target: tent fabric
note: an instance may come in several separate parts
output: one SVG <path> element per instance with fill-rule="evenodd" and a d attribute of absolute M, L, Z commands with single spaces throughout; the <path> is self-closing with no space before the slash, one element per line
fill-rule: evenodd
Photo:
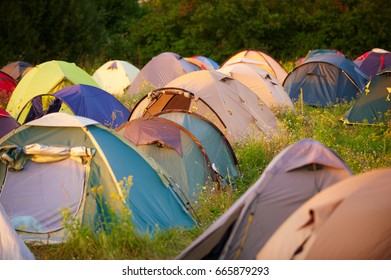
<path fill-rule="evenodd" d="M 383 49 L 375 48 L 363 54 L 356 58 L 353 62 L 367 75 L 372 79 L 379 73 L 386 68 L 391 66 L 391 52 Z"/>
<path fill-rule="evenodd" d="M 2 137 L 14 129 L 18 128 L 20 125 L 14 118 L 10 116 L 8 112 L 2 109 L 0 109 L 0 138 Z"/>
<path fill-rule="evenodd" d="M 330 106 L 344 102 L 348 102 L 356 99 L 359 93 L 365 86 L 369 79 L 352 61 L 337 53 L 328 52 L 316 54 L 309 58 L 302 64 L 292 70 L 286 78 L 283 83 L 285 90 L 293 101 L 298 102 L 302 93 L 303 102 L 310 105 L 325 107 Z"/>
<path fill-rule="evenodd" d="M 233 64 L 231 65 L 225 66 L 217 70 L 238 80 L 252 90 L 256 95 L 262 99 L 269 108 L 280 106 L 280 107 L 284 107 L 293 108 L 294 106 L 289 96 L 285 91 L 281 83 L 276 80 L 276 78 L 267 71 L 254 65 L 248 64 Z"/>
<path fill-rule="evenodd" d="M 352 176 L 352 172 L 339 156 L 318 141 L 311 139 L 303 139 L 287 147 L 272 160 L 260 177 L 235 203 L 186 249 L 176 258 L 181 259 L 254 259 L 259 251 L 282 223 L 298 208 L 310 198 L 337 182 Z"/>
<path fill-rule="evenodd" d="M 286 77 L 288 73 L 286 71 L 278 61 L 268 53 L 258 50 L 247 49 L 249 50 L 244 50 L 239 52 L 235 54 L 229 58 L 222 64 L 220 68 L 230 65 L 235 64 L 247 64 L 254 65 L 258 67 L 267 71 L 276 78 L 278 82 L 282 84 Z"/>
<path fill-rule="evenodd" d="M 37 65 L 26 74 L 16 87 L 9 101 L 6 109 L 10 114 L 12 116 L 21 123 L 24 123 L 30 108 L 29 107 L 25 108 L 26 104 L 37 95 L 47 94 L 51 94 L 65 87 L 76 84 L 85 84 L 97 87 L 99 87 L 93 78 L 85 71 L 72 63 L 54 60 Z M 23 113 L 21 111 L 24 107 Z"/>
<path fill-rule="evenodd" d="M 84 165 L 68 158 L 58 162 L 38 163 L 31 161 L 27 161 L 23 168 L 23 172 L 17 171 L 8 171 L 7 176 L 3 185 L 0 197 L 0 201 L 9 214 L 13 227 L 17 230 L 27 231 L 35 233 L 48 233 L 59 230 L 63 227 L 63 216 L 58 214 L 59 206 L 63 209 L 69 209 L 70 213 L 75 216 L 81 203 L 85 174 Z M 61 179 L 61 184 L 59 188 L 58 181 L 59 176 Z M 56 174 L 56 176 L 45 176 L 45 174 Z M 45 178 L 45 184 L 42 184 L 42 178 Z"/>
<path fill-rule="evenodd" d="M 204 148 L 201 144 L 188 130 L 174 122 L 166 119 L 153 117 L 148 119 L 141 118 L 130 121 L 119 128 L 117 131 L 141 150 L 150 156 L 164 168 L 178 184 L 179 191 L 178 195 L 186 205 L 194 203 L 203 188 L 212 188 L 212 182 L 219 184 L 218 178 L 212 168 L 212 165 Z"/>
<path fill-rule="evenodd" d="M 227 139 L 221 131 L 210 121 L 196 113 L 187 111 L 177 110 L 172 110 L 168 111 L 163 111 L 155 115 L 157 117 L 164 118 L 175 122 L 190 131 L 203 146 L 212 164 L 212 168 L 221 176 L 221 181 L 224 186 L 232 186 L 235 178 L 239 175 L 238 161 L 232 147 Z"/>
<path fill-rule="evenodd" d="M 27 206 L 32 204 L 31 197 L 39 196 L 42 201 L 47 201 L 47 196 L 52 197 L 49 202 L 53 211 L 55 203 L 58 211 L 51 219 L 58 222 L 63 211 L 67 211 L 68 207 L 45 191 L 40 194 L 36 192 L 27 196 L 20 193 L 30 184 L 23 184 L 23 179 L 31 177 L 29 171 L 32 167 L 37 180 L 45 181 L 58 191 L 55 197 L 60 198 L 64 188 L 72 188 L 73 197 L 71 207 L 72 217 L 80 221 L 82 225 L 94 230 L 107 230 L 107 221 L 123 215 L 126 208 L 131 212 L 130 218 L 136 230 L 142 233 L 154 234 L 158 230 L 164 230 L 175 227 L 191 228 L 195 226 L 195 221 L 176 193 L 176 184 L 163 168 L 125 139 L 113 131 L 90 119 L 63 113 L 53 113 L 23 125 L 0 140 L 0 157 L 19 159 L 26 158 L 25 167 L 15 173 L 5 161 L 0 161 L 0 180 L 3 184 L 0 194 L 0 202 L 7 201 L 7 207 L 3 206 L 8 215 L 12 217 L 14 204 L 22 207 L 17 211 L 22 218 L 16 221 L 37 225 L 47 220 L 34 216 L 36 212 Z M 34 231 L 23 229 L 23 223 L 17 232 L 26 240 L 46 240 L 50 242 L 63 242 L 66 238 L 66 229 L 57 223 L 57 231 L 52 227 Z M 10 173 L 14 172 L 11 178 L 15 183 L 6 184 Z M 33 189 L 44 189 L 45 185 L 39 184 Z M 45 211 L 45 204 L 42 204 L 39 211 Z M 74 184 L 66 184 L 70 180 L 74 180 Z M 16 152 L 8 153 L 10 147 Z M 12 195 L 12 199 L 7 198 L 7 193 Z M 83 152 L 87 151 L 87 156 L 83 156 Z M 26 202 L 22 203 L 22 197 Z"/>
<path fill-rule="evenodd" d="M 3 92 L 7 93 L 10 95 L 12 94 L 17 84 L 17 81 L 12 77 L 8 74 L 4 72 L 0 71 L 0 91 Z"/>
<path fill-rule="evenodd" d="M 132 96 L 136 96 L 143 95 L 149 92 L 154 89 L 158 88 L 163 87 L 168 83 L 178 77 L 190 72 L 200 70 L 200 67 L 192 63 L 187 61 L 179 55 L 175 53 L 169 52 L 164 52 L 154 57 L 141 69 L 128 89 L 127 89 L 126 93 Z"/>
<path fill-rule="evenodd" d="M 17 83 L 17 81 L 12 77 L 6 73 L 1 71 L 0 72 L 0 104 L 2 108 L 6 107 L 16 87 Z"/>
<path fill-rule="evenodd" d="M 260 134 L 270 136 L 278 131 L 278 119 L 259 97 L 258 97 L 248 88 L 237 80 L 217 71 L 199 70 L 181 76 L 172 81 L 163 88 L 157 89 L 151 92 L 141 101 L 136 105 L 131 114 L 130 120 L 142 116 L 147 117 L 166 110 L 177 109 L 187 110 L 195 112 L 205 117 L 215 124 L 224 134 L 231 143 L 243 140 L 251 135 Z"/>
<path fill-rule="evenodd" d="M 212 59 L 208 57 L 204 56 L 196 55 L 191 57 L 194 58 L 200 61 L 206 66 L 207 66 L 207 70 L 215 70 L 219 69 L 219 64 Z"/>
<path fill-rule="evenodd" d="M 374 77 L 370 81 L 352 106 L 341 119 L 346 124 L 374 124 L 386 121 L 390 118 L 388 115 L 391 109 L 391 67 L 388 67 Z"/>
<path fill-rule="evenodd" d="M 95 120 L 104 125 L 111 128 L 115 128 L 118 127 L 128 120 L 130 116 L 130 112 L 120 101 L 103 89 L 88 85 L 80 84 L 76 84 L 64 88 L 52 94 L 35 96 L 30 102 L 26 104 L 26 107 L 30 107 L 30 111 L 26 119 L 27 122 L 40 117 L 46 114 L 60 111 L 75 115 L 89 118 Z"/>
<path fill-rule="evenodd" d="M 126 61 L 120 60 L 110 60 L 105 63 L 101 66 L 94 72 L 92 76 L 94 79 L 102 89 L 114 95 L 120 96 L 124 94 L 129 86 L 130 86 L 140 71 L 137 67 L 130 63 Z"/>
<path fill-rule="evenodd" d="M 27 62 L 23 61 L 15 61 L 7 64 L 1 68 L 1 70 L 9 75 L 14 79 L 17 81 L 20 81 L 27 72 L 33 68 L 33 65 Z"/>
<path fill-rule="evenodd" d="M 298 259 L 303 260 L 380 260 L 391 259 L 391 241 L 389 237 L 391 230 L 391 205 L 390 201 L 391 187 L 390 181 L 391 169 L 386 168 L 365 172 L 337 182 L 305 203 L 298 209 L 283 223 L 257 255 L 257 259 L 278 260 Z"/>
<path fill-rule="evenodd" d="M 35 258 L 34 254 L 30 250 L 16 232 L 11 223 L 8 216 L 5 211 L 3 207 L 0 202 L 0 260 L 34 260 Z"/>

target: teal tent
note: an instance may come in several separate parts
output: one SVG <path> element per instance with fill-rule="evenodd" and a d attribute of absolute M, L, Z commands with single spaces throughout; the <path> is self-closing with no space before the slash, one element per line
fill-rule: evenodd
<path fill-rule="evenodd" d="M 223 186 L 232 186 L 234 180 L 239 174 L 238 162 L 233 149 L 228 140 L 220 130 L 210 121 L 196 113 L 182 110 L 168 110 L 156 114 L 157 117 L 164 118 L 173 121 L 182 126 L 192 133 L 201 144 L 206 151 L 206 153 L 211 162 L 213 169 L 220 175 Z"/>
<path fill-rule="evenodd" d="M 65 214 L 78 220 L 84 225 L 94 230 L 107 230 L 107 221 L 123 214 L 128 209 L 131 215 L 131 220 L 139 232 L 153 234 L 157 229 L 164 230 L 176 227 L 189 228 L 195 227 L 195 222 L 177 195 L 175 187 L 177 185 L 159 165 L 141 152 L 133 145 L 119 135 L 93 120 L 63 113 L 53 113 L 23 125 L 1 139 L 0 146 L 0 180 L 2 184 L 0 195 L 0 200 L 14 227 L 25 239 L 42 240 L 61 242 L 66 238 L 66 229 L 62 223 Z"/>
<path fill-rule="evenodd" d="M 378 123 L 383 121 L 390 120 L 391 100 L 391 67 L 388 67 L 373 78 L 366 86 L 364 90 L 359 97 L 341 120 L 347 124 L 359 123 L 372 124 Z"/>

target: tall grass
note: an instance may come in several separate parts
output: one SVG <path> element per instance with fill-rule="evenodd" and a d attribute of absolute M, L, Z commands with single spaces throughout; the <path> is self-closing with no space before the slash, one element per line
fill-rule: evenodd
<path fill-rule="evenodd" d="M 375 169 L 391 166 L 391 126 L 389 121 L 376 126 L 352 125 L 344 125 L 340 119 L 351 106 L 351 102 L 328 108 L 317 108 L 309 106 L 296 106 L 295 110 L 275 110 L 284 133 L 280 133 L 271 138 L 261 137 L 247 140 L 233 147 L 239 162 L 241 176 L 235 181 L 236 189 L 212 189 L 202 192 L 195 206 L 198 216 L 202 223 L 200 227 L 190 230 L 174 229 L 164 232 L 159 232 L 153 236 L 139 234 L 130 222 L 125 221 L 113 227 L 110 233 L 101 232 L 95 233 L 79 226 L 75 227 L 68 241 L 64 244 L 52 245 L 29 245 L 37 259 L 172 259 L 183 250 L 212 223 L 230 207 L 259 177 L 273 158 L 287 146 L 305 138 L 312 138 L 324 144 L 337 153 L 356 174 Z"/>

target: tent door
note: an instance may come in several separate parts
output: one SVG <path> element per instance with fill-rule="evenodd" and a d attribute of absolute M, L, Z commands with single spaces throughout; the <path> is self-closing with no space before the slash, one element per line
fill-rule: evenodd
<path fill-rule="evenodd" d="M 41 233 L 49 233 L 63 228 L 62 224 L 64 216 L 67 212 L 75 217 L 80 207 L 84 190 L 85 172 L 85 165 L 68 158 L 64 160 L 47 163 L 39 163 L 30 161 L 26 162 L 24 169 L 17 171 L 7 171 L 7 175 L 0 196 L 0 201 L 9 217 L 15 229 L 26 232 Z"/>

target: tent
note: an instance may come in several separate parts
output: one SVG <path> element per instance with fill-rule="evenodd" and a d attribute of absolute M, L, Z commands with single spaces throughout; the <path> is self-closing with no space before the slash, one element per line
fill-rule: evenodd
<path fill-rule="evenodd" d="M 16 232 L 11 223 L 3 207 L 0 202 L 0 260 L 34 260 L 35 257 L 30 250 Z"/>
<path fill-rule="evenodd" d="M 303 139 L 287 147 L 272 160 L 260 177 L 232 206 L 187 248 L 176 258 L 181 259 L 254 259 L 256 255 L 276 229 L 299 207 L 309 199 L 333 184 L 348 177 L 352 176 L 352 172 L 340 157 L 324 145 L 312 139 Z"/>
<path fill-rule="evenodd" d="M 138 232 L 154 234 L 158 230 L 164 230 L 175 227 L 192 228 L 196 223 L 176 194 L 176 184 L 168 174 L 156 163 L 119 135 L 93 120 L 64 113 L 53 113 L 25 124 L 1 139 L 0 146 L 0 180 L 2 184 L 0 200 L 14 227 L 25 240 L 46 240 L 51 243 L 65 241 L 67 233 L 63 223 L 64 217 L 71 217 L 92 230 L 109 230 L 107 221 L 114 221 L 130 210 L 130 219 Z"/>
<path fill-rule="evenodd" d="M 126 92 L 132 96 L 144 95 L 154 89 L 158 88 L 163 87 L 168 83 L 178 77 L 190 72 L 196 71 L 201 69 L 200 67 L 186 60 L 179 55 L 171 52 L 164 52 L 152 58 L 140 71 L 137 75 L 132 83 Z"/>
<path fill-rule="evenodd" d="M 258 97 L 248 88 L 237 80 L 217 71 L 199 70 L 183 75 L 177 78 L 168 84 L 163 88 L 157 89 L 151 92 L 135 106 L 131 114 L 131 119 L 143 116 L 148 117 L 162 111 L 173 109 L 179 109 L 193 111 L 205 117 L 214 123 L 224 134 L 231 143 L 242 140 L 257 133 L 269 136 L 275 133 L 278 129 L 278 119 L 270 109 L 266 106 L 262 100 Z"/>
<path fill-rule="evenodd" d="M 52 94 L 37 95 L 25 105 L 25 108 L 30 108 L 26 118 L 26 122 L 39 118 L 46 114 L 60 111 L 74 115 L 85 117 L 95 120 L 104 125 L 111 128 L 116 128 L 128 120 L 131 112 L 118 100 L 112 95 L 103 89 L 88 85 L 80 84 L 76 84 L 64 88 Z M 23 109 L 21 111 L 23 115 Z"/>
<path fill-rule="evenodd" d="M 345 179 L 334 184 L 305 203 L 290 216 L 273 235 L 263 248 L 257 255 L 257 259 L 278 260 L 298 259 L 305 260 L 391 260 L 391 184 L 390 180 L 391 169 L 385 168 L 366 172 Z"/>
<path fill-rule="evenodd" d="M 292 70 L 285 79 L 283 83 L 285 90 L 293 101 L 299 101 L 302 93 L 303 102 L 310 105 L 325 107 L 330 106 L 344 102 L 349 102 L 356 99 L 359 93 L 365 86 L 369 79 L 353 62 L 344 56 L 337 53 L 329 52 L 316 54 L 305 60 L 305 62 Z"/>
<path fill-rule="evenodd" d="M 17 81 L 9 75 L 7 73 L 0 71 L 0 103 L 1 107 L 5 108 L 7 105 L 12 94 L 16 87 L 17 83 Z"/>
<path fill-rule="evenodd" d="M 196 55 L 191 57 L 194 58 L 200 61 L 206 66 L 207 66 L 208 70 L 215 70 L 219 68 L 219 64 L 212 59 L 208 57 L 204 56 Z"/>
<path fill-rule="evenodd" d="M 390 119 L 391 103 L 391 67 L 388 67 L 378 74 L 366 85 L 365 89 L 351 107 L 341 119 L 344 123 L 348 124 L 359 123 L 374 124 L 380 122 L 386 121 Z"/>
<path fill-rule="evenodd" d="M 13 61 L 15 62 L 11 62 L 4 66 L 3 67 L 1 70 L 9 75 L 14 79 L 17 81 L 20 81 L 27 72 L 33 68 L 33 67 L 30 63 L 23 61 Z"/>
<path fill-rule="evenodd" d="M 172 110 L 168 111 L 163 111 L 155 115 L 155 116 L 173 121 L 190 131 L 202 145 L 206 152 L 212 164 L 212 168 L 218 173 L 221 179 L 223 186 L 232 186 L 235 178 L 239 175 L 239 170 L 237 158 L 232 147 L 227 139 L 221 131 L 211 122 L 197 113 L 181 110 Z"/>
<path fill-rule="evenodd" d="M 372 50 L 365 53 L 358 57 L 353 61 L 364 73 L 370 77 L 370 79 L 375 78 L 376 74 L 380 72 L 391 65 L 391 52 L 383 49 L 377 48 L 372 49 Z"/>
<path fill-rule="evenodd" d="M 14 118 L 9 115 L 9 113 L 2 109 L 0 109 L 0 138 L 2 137 L 14 129 L 20 126 L 20 125 Z"/>
<path fill-rule="evenodd" d="M 289 96 L 285 91 L 281 83 L 278 82 L 276 78 L 267 71 L 254 65 L 250 64 L 233 64 L 231 65 L 225 66 L 217 70 L 238 80 L 252 90 L 256 95 L 262 99 L 269 108 L 280 106 L 280 107 L 284 107 L 293 108 L 294 106 Z"/>
<path fill-rule="evenodd" d="M 269 54 L 265 52 L 257 50 L 248 49 L 239 52 L 235 54 L 229 58 L 222 64 L 220 68 L 230 65 L 239 63 L 244 64 L 249 64 L 254 65 L 267 71 L 271 74 L 282 84 L 287 75 L 287 72 L 277 60 Z"/>
<path fill-rule="evenodd" d="M 93 78 L 86 72 L 73 63 L 53 60 L 37 65 L 26 74 L 16 87 L 8 103 L 6 110 L 16 119 L 21 123 L 25 122 L 29 108 L 25 106 L 31 99 L 38 95 L 47 94 L 51 94 L 65 87 L 76 84 L 85 84 L 97 87 L 99 87 Z M 21 111 L 24 107 L 25 109 L 21 115 Z"/>
<path fill-rule="evenodd" d="M 219 178 L 217 173 L 212 169 L 212 165 L 206 152 L 202 145 L 193 134 L 183 127 L 172 121 L 162 118 L 152 117 L 148 119 L 139 118 L 126 123 L 117 130 L 118 132 L 161 165 L 178 184 L 181 191 L 179 195 L 184 203 L 190 205 L 196 201 L 203 188 L 211 188 L 216 187 L 211 183 L 214 182 L 219 186 Z"/>
<path fill-rule="evenodd" d="M 94 72 L 92 76 L 101 88 L 110 93 L 114 95 L 123 95 L 131 84 L 137 75 L 140 71 L 137 67 L 126 61 L 120 60 L 112 60 L 105 63 L 101 66 Z"/>

